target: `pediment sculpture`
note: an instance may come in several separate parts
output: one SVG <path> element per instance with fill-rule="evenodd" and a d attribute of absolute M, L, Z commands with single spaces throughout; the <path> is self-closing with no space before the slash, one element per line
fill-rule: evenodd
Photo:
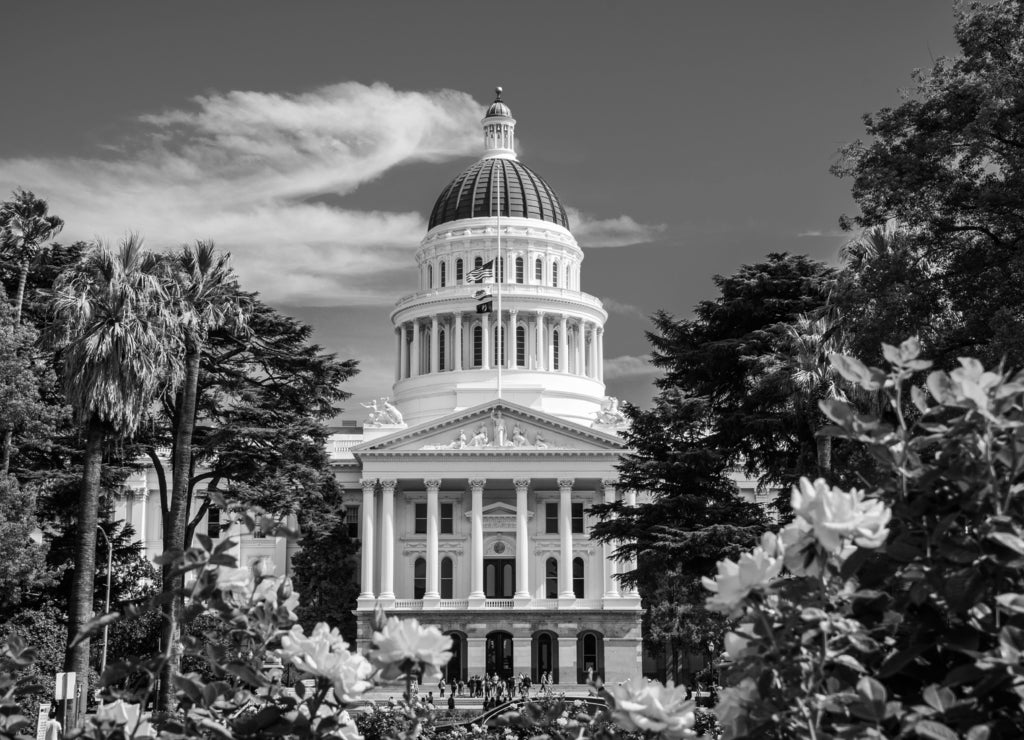
<path fill-rule="evenodd" d="M 601 410 L 597 412 L 595 420 L 592 424 L 592 428 L 615 433 L 625 430 L 628 426 L 628 421 L 625 416 L 619 409 L 619 402 L 617 398 L 609 396 L 602 402 Z"/>
<path fill-rule="evenodd" d="M 482 421 L 469 429 L 463 427 L 449 443 L 434 443 L 423 446 L 421 449 L 443 450 L 515 449 L 532 450 L 555 448 L 560 449 L 570 449 L 569 445 L 559 440 L 548 440 L 541 429 L 534 429 L 517 419 L 513 420 L 510 429 L 508 421 L 503 415 L 500 409 L 493 409 L 490 415 L 490 422 Z"/>
<path fill-rule="evenodd" d="M 378 399 L 373 399 L 369 404 L 363 403 L 359 404 L 365 408 L 371 409 L 367 419 L 366 426 L 374 427 L 387 426 L 400 426 L 404 424 L 403 416 L 397 407 L 390 402 L 390 397 L 385 396 Z"/>

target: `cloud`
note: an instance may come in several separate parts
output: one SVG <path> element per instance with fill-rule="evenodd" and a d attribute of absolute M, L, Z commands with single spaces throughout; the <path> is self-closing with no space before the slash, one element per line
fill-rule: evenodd
<path fill-rule="evenodd" d="M 629 377 L 658 374 L 659 370 L 650 363 L 651 356 L 646 354 L 637 356 L 631 355 L 624 355 L 606 360 L 604 364 L 604 380 L 617 380 Z"/>
<path fill-rule="evenodd" d="M 797 235 L 798 238 L 822 238 L 820 237 L 831 238 L 845 237 L 849 234 L 837 229 L 832 229 L 830 230 L 810 230 L 799 232 Z"/>
<path fill-rule="evenodd" d="M 647 320 L 648 314 L 635 305 L 618 301 L 612 298 L 602 297 L 601 300 L 605 309 L 611 313 Z"/>
<path fill-rule="evenodd" d="M 597 219 L 575 208 L 567 207 L 571 229 L 580 246 L 591 248 L 620 247 L 651 242 L 667 228 L 664 224 L 649 225 L 636 222 L 632 217 L 625 215 L 609 219 Z"/>
<path fill-rule="evenodd" d="M 129 230 L 141 232 L 154 250 L 200 238 L 212 240 L 229 252 L 245 285 L 272 301 L 324 305 L 346 302 L 384 303 L 394 300 L 394 290 L 383 291 L 378 274 L 412 265 L 411 255 L 426 229 L 420 213 L 353 210 L 310 201 L 322 195 L 345 196 L 397 166 L 416 161 L 441 161 L 478 152 L 480 105 L 468 94 L 450 90 L 423 93 L 398 91 L 386 85 L 345 82 L 296 95 L 240 91 L 196 97 L 187 108 L 142 115 L 135 137 L 107 145 L 99 157 L 0 159 L 0 193 L 20 186 L 36 191 L 67 222 L 61 239 L 116 239 Z"/>

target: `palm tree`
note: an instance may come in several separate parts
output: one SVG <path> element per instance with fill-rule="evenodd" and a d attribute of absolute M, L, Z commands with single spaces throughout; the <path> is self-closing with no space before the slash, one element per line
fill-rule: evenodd
<path fill-rule="evenodd" d="M 217 252 L 211 241 L 199 241 L 194 245 L 187 245 L 171 257 L 168 264 L 171 306 L 176 316 L 176 330 L 184 350 L 182 382 L 176 391 L 177 426 L 172 451 L 172 481 L 170 501 L 164 524 L 164 551 L 181 550 L 185 543 L 190 484 L 193 469 L 192 448 L 196 417 L 200 363 L 210 330 L 228 326 L 236 331 L 244 331 L 247 323 L 247 308 L 240 296 L 235 275 L 230 265 L 230 254 Z M 165 601 L 162 640 L 165 653 L 169 658 L 162 671 L 158 701 L 159 708 L 168 709 L 171 693 L 171 675 L 180 660 L 179 652 L 175 648 L 179 641 L 180 617 L 183 604 L 179 596 Z M 182 586 L 182 576 L 171 577 L 171 565 L 164 565 L 163 588 L 166 594 Z"/>
<path fill-rule="evenodd" d="M 0 249 L 18 266 L 18 284 L 15 300 L 15 325 L 20 323 L 26 283 L 30 266 L 40 255 L 44 243 L 60 232 L 64 225 L 64 221 L 57 216 L 48 214 L 48 202 L 36 197 L 32 192 L 19 189 L 14 192 L 14 199 L 0 204 Z"/>
<path fill-rule="evenodd" d="M 116 254 L 101 245 L 92 247 L 78 264 L 57 278 L 52 301 L 53 334 L 48 338 L 59 354 L 63 390 L 85 432 L 86 442 L 78 507 L 74 573 L 69 608 L 68 641 L 64 669 L 76 672 L 82 688 L 77 717 L 88 694 L 89 640 L 71 644 L 90 619 L 93 611 L 97 517 L 104 441 L 110 435 L 129 435 L 136 430 L 165 383 L 174 382 L 177 376 L 177 335 L 169 331 L 172 317 L 166 311 L 167 292 L 162 279 L 162 259 L 142 250 L 142 240 L 133 235 L 125 238 Z"/>
<path fill-rule="evenodd" d="M 0 204 L 0 255 L 11 260 L 18 267 L 18 285 L 15 297 L 13 322 L 15 336 L 19 329 L 29 268 L 38 258 L 42 250 L 42 245 L 62 229 L 64 222 L 57 216 L 48 214 L 48 204 L 31 192 L 20 189 L 14 192 L 14 199 Z M 12 449 L 13 429 L 5 429 L 0 440 L 0 475 L 6 475 L 9 470 Z"/>

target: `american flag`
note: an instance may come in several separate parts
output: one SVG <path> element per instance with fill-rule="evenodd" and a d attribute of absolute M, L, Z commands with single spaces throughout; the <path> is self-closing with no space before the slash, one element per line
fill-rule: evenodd
<path fill-rule="evenodd" d="M 493 278 L 493 258 L 492 260 L 471 271 L 466 274 L 466 281 L 471 282 L 478 281 L 485 278 Z"/>

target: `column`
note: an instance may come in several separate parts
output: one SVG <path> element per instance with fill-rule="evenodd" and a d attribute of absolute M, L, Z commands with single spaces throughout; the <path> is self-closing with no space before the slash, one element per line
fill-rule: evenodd
<path fill-rule="evenodd" d="M 400 378 L 404 379 L 408 377 L 408 348 L 406 324 L 402 323 L 399 327 L 400 345 Z"/>
<path fill-rule="evenodd" d="M 482 341 L 482 360 L 481 369 L 486 370 L 490 369 L 490 360 L 491 352 L 490 347 L 491 341 L 489 316 L 488 312 L 481 315 Z"/>
<path fill-rule="evenodd" d="M 462 316 L 461 312 L 454 313 L 454 324 L 453 335 L 451 342 L 453 353 L 453 367 L 454 371 L 462 371 L 462 365 L 463 346 L 462 327 Z"/>
<path fill-rule="evenodd" d="M 597 374 L 596 376 L 598 380 L 602 382 L 604 381 L 603 352 L 603 327 L 597 327 L 597 359 L 596 366 Z"/>
<path fill-rule="evenodd" d="M 586 323 L 581 319 L 577 324 L 577 329 L 576 333 L 577 339 L 577 346 L 576 351 L 577 361 L 576 366 L 577 370 L 576 374 L 582 376 L 586 376 L 585 357 L 585 345 L 586 347 L 585 335 Z"/>
<path fill-rule="evenodd" d="M 419 377 L 420 371 L 420 333 L 418 321 L 415 320 L 411 322 L 412 332 L 411 351 L 410 364 L 409 369 L 411 378 Z"/>
<path fill-rule="evenodd" d="M 505 342 L 506 351 L 507 369 L 515 369 L 517 365 L 516 323 L 517 313 L 515 309 L 509 310 L 508 333 Z"/>
<path fill-rule="evenodd" d="M 617 570 L 617 563 L 613 558 L 614 546 L 610 543 L 602 544 L 604 563 L 604 599 L 615 599 L 619 598 L 618 585 L 615 577 Z M 606 479 L 601 481 L 603 488 L 605 504 L 609 504 L 615 502 L 617 480 Z"/>
<path fill-rule="evenodd" d="M 473 601 L 477 602 L 476 606 L 481 606 L 485 597 L 483 577 L 483 558 L 482 495 L 486 479 L 474 479 L 469 481 L 471 489 L 471 577 L 470 608 L 474 607 Z"/>
<path fill-rule="evenodd" d="M 596 324 L 589 323 L 587 335 L 589 340 L 587 344 L 587 349 L 588 377 L 596 378 Z"/>
<path fill-rule="evenodd" d="M 398 345 L 395 358 L 396 358 L 395 383 L 401 380 L 401 337 L 400 327 L 395 327 L 395 334 L 398 341 Z"/>
<path fill-rule="evenodd" d="M 381 575 L 379 600 L 393 602 L 395 598 L 394 587 L 394 552 L 395 548 L 394 535 L 394 491 L 397 484 L 396 479 L 380 480 L 382 497 L 381 518 Z"/>
<path fill-rule="evenodd" d="M 572 581 L 572 571 L 573 543 L 571 527 L 571 497 L 574 479 L 559 479 L 558 484 L 560 492 L 559 515 L 559 529 L 561 544 L 561 554 L 559 566 L 559 601 L 575 599 Z"/>
<path fill-rule="evenodd" d="M 516 491 L 516 563 L 517 585 L 515 596 L 516 606 L 524 605 L 530 601 L 531 597 L 529 583 L 529 557 L 527 493 L 530 482 L 529 478 L 513 480 Z"/>
<path fill-rule="evenodd" d="M 636 508 L 636 490 L 627 490 L 625 493 L 625 505 L 631 508 Z M 625 588 L 624 596 L 636 598 L 638 599 L 639 595 L 635 585 Z M 637 561 L 634 555 L 628 562 L 626 566 L 631 570 L 637 570 Z"/>
<path fill-rule="evenodd" d="M 559 371 L 567 374 L 569 370 L 567 326 L 567 316 L 563 313 L 560 318 L 559 329 L 559 345 L 558 349 L 559 363 Z"/>
<path fill-rule="evenodd" d="M 537 342 L 536 363 L 535 365 L 538 370 L 545 371 L 548 369 L 547 350 L 545 342 L 545 315 L 543 311 L 537 311 L 536 320 L 536 338 Z"/>
<path fill-rule="evenodd" d="M 440 598 L 439 587 L 439 509 L 438 496 L 441 479 L 425 479 L 424 483 L 427 493 L 427 531 L 426 554 L 427 578 L 424 602 L 433 601 L 435 607 Z M 424 607 L 429 605 L 425 602 Z"/>
<path fill-rule="evenodd" d="M 376 485 L 376 479 L 364 479 L 360 481 L 363 492 L 361 519 L 361 592 L 358 598 L 357 609 L 373 609 L 375 598 L 373 586 L 374 536 L 374 523 L 375 504 L 374 493 Z"/>
<path fill-rule="evenodd" d="M 439 373 L 439 348 L 438 325 L 438 317 L 435 313 L 432 317 L 430 340 L 430 372 L 434 374 Z"/>

